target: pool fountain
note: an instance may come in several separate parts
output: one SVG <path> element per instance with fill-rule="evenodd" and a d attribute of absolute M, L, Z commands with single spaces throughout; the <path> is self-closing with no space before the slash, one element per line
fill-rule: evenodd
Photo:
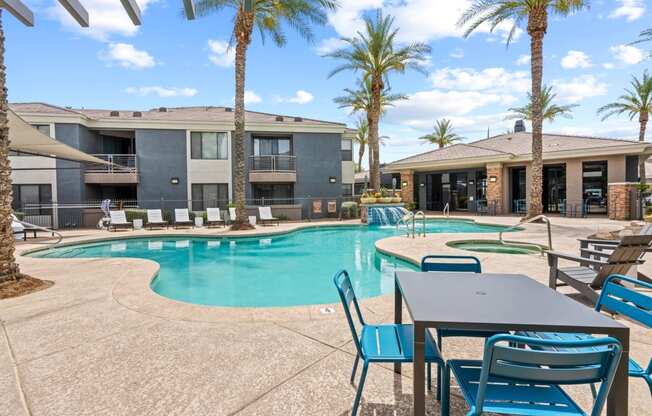
<path fill-rule="evenodd" d="M 395 205 L 374 205 L 366 207 L 368 211 L 367 216 L 367 223 L 370 225 L 379 225 L 383 226 L 390 225 L 396 225 L 402 217 L 403 218 L 408 212 L 403 206 Z"/>

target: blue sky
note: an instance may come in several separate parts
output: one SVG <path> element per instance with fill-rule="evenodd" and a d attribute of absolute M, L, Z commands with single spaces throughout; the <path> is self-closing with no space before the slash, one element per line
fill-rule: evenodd
<path fill-rule="evenodd" d="M 319 56 L 339 44 L 340 36 L 352 36 L 360 28 L 362 16 L 379 8 L 395 16 L 401 42 L 426 41 L 432 48 L 426 74 L 415 72 L 391 75 L 392 89 L 410 97 L 387 112 L 380 133 L 390 137 L 380 156 L 386 162 L 430 149 L 417 138 L 431 130 L 435 120 L 444 117 L 452 119 L 457 133 L 470 140 L 504 132 L 514 121 L 504 121 L 508 108 L 524 104 L 529 86 L 529 38 L 524 32 L 506 49 L 504 42 L 507 25 L 489 34 L 485 29 L 465 40 L 455 22 L 470 0 L 340 0 L 341 8 L 329 16 L 329 25 L 315 30 L 316 40 L 309 44 L 288 29 L 288 45 L 278 49 L 271 41 L 263 45 L 257 33 L 248 54 L 247 89 L 248 109 L 354 123 L 346 110 L 340 109 L 331 101 L 345 88 L 355 86 L 357 74 L 344 72 L 329 79 L 328 74 L 339 62 Z M 24 0 L 36 14 L 36 26 L 28 29 L 7 13 L 3 13 L 6 36 L 9 98 L 11 102 L 42 101 L 63 106 L 94 108 L 145 109 L 161 106 L 231 105 L 234 96 L 233 53 L 226 47 L 230 37 L 232 13 L 228 11 L 190 22 L 181 18 L 181 0 L 137 0 L 143 11 L 143 26 L 134 28 L 116 0 L 82 0 L 91 17 L 91 29 L 78 29 L 56 0 Z M 554 86 L 560 104 L 578 104 L 572 120 L 561 119 L 544 127 L 544 131 L 636 139 L 639 125 L 625 117 L 602 122 L 595 114 L 597 108 L 615 99 L 632 78 L 650 67 L 648 52 L 652 44 L 629 46 L 643 29 L 650 27 L 651 1 L 631 0 L 593 1 L 590 10 L 563 19 L 551 17 L 544 50 L 544 82 Z"/>

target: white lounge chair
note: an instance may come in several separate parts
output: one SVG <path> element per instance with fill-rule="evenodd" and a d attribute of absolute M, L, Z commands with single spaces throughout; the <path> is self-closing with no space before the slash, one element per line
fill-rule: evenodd
<path fill-rule="evenodd" d="M 168 228 L 168 222 L 163 219 L 162 211 L 159 209 L 147 209 L 147 222 L 146 227 L 150 229 L 155 228 Z"/>
<path fill-rule="evenodd" d="M 236 208 L 232 207 L 230 207 L 228 208 L 229 212 L 229 222 L 232 223 L 235 221 L 236 217 Z"/>
<path fill-rule="evenodd" d="M 276 223 L 276 225 L 280 225 L 279 219 L 275 217 L 273 217 L 271 209 L 271 207 L 267 206 L 263 206 L 265 207 L 259 207 L 259 214 L 262 225 L 266 225 L 270 223 Z"/>
<path fill-rule="evenodd" d="M 110 222 L 108 227 L 109 231 L 125 228 L 133 228 L 133 223 L 128 221 L 127 222 L 126 214 L 124 210 L 120 210 L 116 211 L 109 211 L 110 217 Z"/>
<path fill-rule="evenodd" d="M 175 213 L 174 228 L 185 227 L 194 227 L 194 222 L 190 220 L 188 208 L 184 208 L 182 209 L 175 209 Z"/>
<path fill-rule="evenodd" d="M 209 228 L 212 226 L 219 225 L 223 226 L 225 225 L 225 221 L 221 218 L 221 213 L 220 208 L 207 208 L 207 224 L 206 224 Z"/>

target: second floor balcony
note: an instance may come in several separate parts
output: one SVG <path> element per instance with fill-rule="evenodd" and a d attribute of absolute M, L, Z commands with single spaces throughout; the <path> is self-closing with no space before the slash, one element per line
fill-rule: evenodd
<path fill-rule="evenodd" d="M 296 156 L 290 155 L 265 155 L 261 156 L 255 155 L 249 157 L 249 181 L 253 183 L 262 183 L 266 182 L 273 183 L 292 183 L 296 182 Z"/>
<path fill-rule="evenodd" d="M 105 184 L 109 185 L 122 184 L 138 184 L 138 175 L 137 156 L 134 154 L 95 154 L 92 155 L 110 163 L 108 164 L 87 165 L 84 174 L 85 183 L 90 184 Z"/>

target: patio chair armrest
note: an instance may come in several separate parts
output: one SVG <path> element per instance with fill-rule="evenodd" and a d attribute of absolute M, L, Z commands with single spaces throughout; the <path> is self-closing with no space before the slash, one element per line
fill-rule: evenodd
<path fill-rule="evenodd" d="M 609 257 L 611 254 L 611 252 L 602 251 L 598 250 L 586 249 L 582 249 L 581 252 L 581 257 L 586 258 L 585 255 L 601 257 L 601 258 L 605 257 Z"/>
<path fill-rule="evenodd" d="M 579 242 L 584 243 L 592 244 L 609 245 L 617 245 L 621 242 L 618 240 L 609 240 L 599 239 L 585 238 L 581 238 L 583 239 L 578 239 Z"/>
<path fill-rule="evenodd" d="M 601 266 L 609 263 L 603 261 L 586 258 L 580 256 L 572 255 L 564 253 L 552 251 L 548 251 L 546 252 L 549 257 L 550 258 L 567 260 L 588 265 Z"/>

